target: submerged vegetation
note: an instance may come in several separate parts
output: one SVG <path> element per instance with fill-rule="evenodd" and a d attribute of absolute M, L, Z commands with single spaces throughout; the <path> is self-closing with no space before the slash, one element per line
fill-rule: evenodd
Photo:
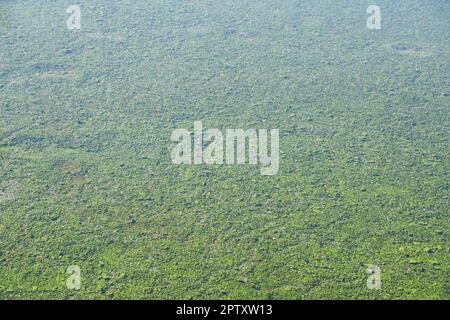
<path fill-rule="evenodd" d="M 366 29 L 366 8 L 373 1 L 253 0 L 193 1 L 167 0 L 76 1 L 82 9 L 81 30 L 67 30 L 66 1 L 2 0 L 0 10 L 0 298 L 117 299 L 200 299 L 326 299 L 449 299 L 449 190 L 450 26 L 448 1 L 377 1 L 382 10 L 382 30 Z M 189 127 L 198 119 L 208 128 L 278 128 L 280 133 L 280 167 L 277 176 L 261 176 L 257 167 L 209 165 L 175 166 L 170 160 L 172 130 Z M 81 290 L 66 289 L 67 266 L 76 264 L 81 270 Z M 366 287 L 368 265 L 380 266 L 382 290 L 370 290 Z"/>

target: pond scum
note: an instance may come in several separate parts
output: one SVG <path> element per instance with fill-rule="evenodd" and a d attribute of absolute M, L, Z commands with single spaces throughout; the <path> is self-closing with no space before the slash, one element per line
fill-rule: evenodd
<path fill-rule="evenodd" d="M 449 299 L 449 109 L 450 1 L 374 1 L 253 0 L 193 1 L 163 0 L 75 1 L 81 9 L 81 29 L 66 27 L 68 1 L 1 0 L 0 13 L 0 299 L 355 299 Z M 204 128 L 279 129 L 279 169 L 275 175 L 260 175 L 260 166 L 211 164 L 173 165 L 171 133 L 178 128 L 191 128 L 194 121 L 202 121 Z M 381 7 L 381 29 L 368 30 L 366 8 L 375 3 Z M 367 270 L 380 270 L 381 281 L 370 287 Z M 78 270 L 81 281 L 69 286 L 67 270 Z"/>

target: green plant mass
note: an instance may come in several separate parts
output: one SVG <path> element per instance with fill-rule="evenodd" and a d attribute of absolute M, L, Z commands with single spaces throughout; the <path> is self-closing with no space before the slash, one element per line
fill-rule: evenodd
<path fill-rule="evenodd" d="M 76 0 L 81 16 L 65 0 L 0 0 L 0 299 L 450 299 L 449 183 L 450 91 L 450 2 L 437 0 L 318 1 L 310 0 L 150 0 Z M 218 128 L 225 138 L 226 129 L 279 130 L 279 168 L 270 175 L 260 174 L 261 165 L 224 163 L 173 164 L 171 154 L 176 143 L 170 139 L 174 130 L 185 128 L 192 133 L 194 121 L 202 121 L 203 128 Z M 378 4 L 381 14 L 380 28 L 370 28 L 371 21 L 368 5 Z"/>

